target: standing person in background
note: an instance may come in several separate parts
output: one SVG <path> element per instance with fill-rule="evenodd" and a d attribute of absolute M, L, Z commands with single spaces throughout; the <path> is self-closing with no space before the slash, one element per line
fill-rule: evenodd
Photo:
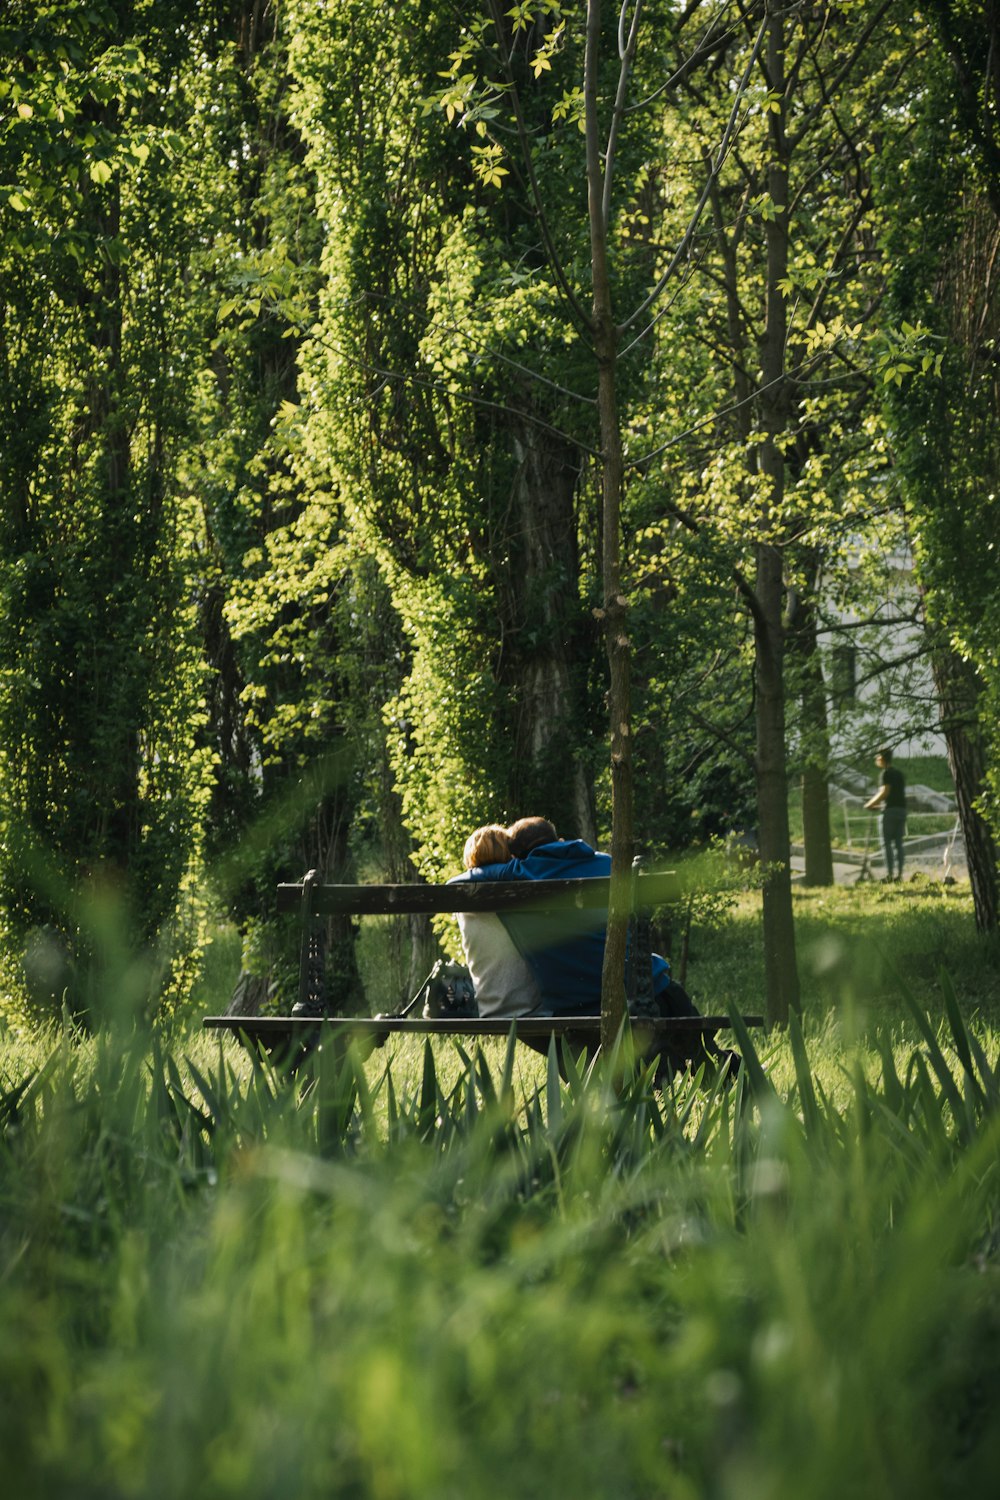
<path fill-rule="evenodd" d="M 881 769 L 881 783 L 879 789 L 864 805 L 866 810 L 882 809 L 882 837 L 888 881 L 901 880 L 903 865 L 903 843 L 906 821 L 905 779 L 902 772 L 892 764 L 893 752 L 888 748 L 881 748 L 876 755 L 876 765 Z"/>

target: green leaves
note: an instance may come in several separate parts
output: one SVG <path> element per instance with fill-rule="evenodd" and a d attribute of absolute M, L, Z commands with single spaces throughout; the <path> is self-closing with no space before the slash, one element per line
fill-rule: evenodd
<path fill-rule="evenodd" d="M 487 186 L 501 187 L 503 178 L 509 174 L 509 168 L 503 165 L 503 150 L 498 144 L 493 144 L 483 147 L 471 146 L 473 170 L 477 178 Z"/>

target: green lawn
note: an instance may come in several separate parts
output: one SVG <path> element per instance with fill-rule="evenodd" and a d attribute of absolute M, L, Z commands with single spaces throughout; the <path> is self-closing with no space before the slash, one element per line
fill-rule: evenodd
<path fill-rule="evenodd" d="M 793 895 L 804 1023 L 807 1033 L 849 1013 L 892 1021 L 899 1018 L 899 990 L 903 986 L 930 1008 L 941 1008 L 941 972 L 948 972 L 969 1015 L 977 1010 L 1000 1024 L 1000 990 L 994 945 L 976 939 L 970 891 L 966 881 L 951 886 L 917 873 L 899 885 L 884 886 L 876 882 L 826 888 L 794 888 Z M 688 986 L 709 1010 L 728 1003 L 759 1010 L 763 987 L 763 959 L 760 937 L 759 895 L 743 895 L 721 925 L 693 931 Z"/>

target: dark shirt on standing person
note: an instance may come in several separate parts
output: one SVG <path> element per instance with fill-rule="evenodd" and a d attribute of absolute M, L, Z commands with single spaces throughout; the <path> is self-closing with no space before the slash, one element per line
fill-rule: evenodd
<path fill-rule="evenodd" d="M 906 805 L 905 794 L 905 779 L 903 773 L 893 765 L 884 766 L 880 783 L 888 789 L 883 805 L 885 809 L 894 808 L 905 810 Z"/>

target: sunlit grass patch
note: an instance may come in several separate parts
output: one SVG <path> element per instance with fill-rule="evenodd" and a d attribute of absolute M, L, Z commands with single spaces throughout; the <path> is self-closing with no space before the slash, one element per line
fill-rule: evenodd
<path fill-rule="evenodd" d="M 897 885 L 868 884 L 793 890 L 797 950 L 802 990 L 802 1015 L 807 1034 L 825 1026 L 832 1011 L 852 1033 L 868 1019 L 906 1022 L 899 1005 L 900 985 L 910 988 L 932 1012 L 942 1007 L 941 973 L 949 973 L 965 1012 L 1000 1021 L 1000 947 L 995 940 L 977 939 L 974 929 L 971 896 L 967 882 L 951 886 L 920 876 Z M 713 1011 L 732 1005 L 746 1013 L 763 1010 L 764 986 L 759 894 L 743 894 L 718 930 L 692 933 L 688 987 L 702 1010 Z"/>

